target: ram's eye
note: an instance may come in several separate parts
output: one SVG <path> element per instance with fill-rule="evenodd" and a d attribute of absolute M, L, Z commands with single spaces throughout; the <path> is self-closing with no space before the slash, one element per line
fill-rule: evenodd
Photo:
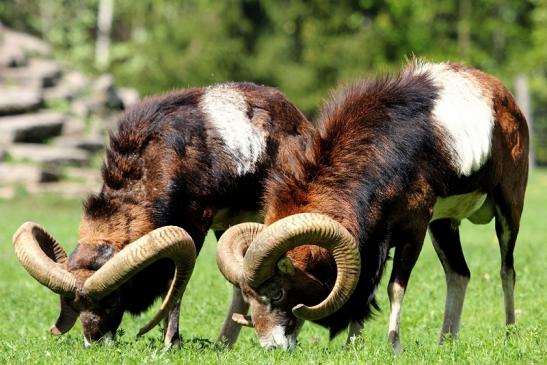
<path fill-rule="evenodd" d="M 282 299 L 283 295 L 283 290 L 281 290 L 277 291 L 272 297 L 272 299 L 275 303 L 276 302 Z"/>

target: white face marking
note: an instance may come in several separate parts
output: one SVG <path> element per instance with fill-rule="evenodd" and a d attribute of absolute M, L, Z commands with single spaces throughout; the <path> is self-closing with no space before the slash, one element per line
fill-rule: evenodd
<path fill-rule="evenodd" d="M 102 336 L 104 337 L 101 337 L 101 341 L 106 345 L 110 345 L 109 346 L 114 344 L 114 336 L 112 332 L 110 331 L 109 331 Z M 87 339 L 85 335 L 84 336 L 84 347 L 87 348 L 91 347 L 92 346 L 92 342 Z"/>
<path fill-rule="evenodd" d="M 460 176 L 468 176 L 479 169 L 490 155 L 492 132 L 494 120 L 492 100 L 486 96 L 475 78 L 464 71 L 455 71 L 450 69 L 447 64 L 433 64 L 425 63 L 420 65 L 414 70 L 414 74 L 420 74 L 427 72 L 432 76 L 434 84 L 441 90 L 432 112 L 434 118 L 441 128 L 448 134 L 445 142 L 451 151 L 453 167 Z"/>
<path fill-rule="evenodd" d="M 110 346 L 114 344 L 114 336 L 112 332 L 113 331 L 108 331 L 102 338 L 103 343 Z"/>
<path fill-rule="evenodd" d="M 294 333 L 289 335 L 285 335 L 285 330 L 282 326 L 276 325 L 271 331 L 268 335 L 259 338 L 260 343 L 262 347 L 266 349 L 281 348 L 285 350 L 292 350 L 296 345 L 296 337 L 298 330 Z"/>
<path fill-rule="evenodd" d="M 435 204 L 433 214 L 431 221 L 438 220 L 436 219 L 450 218 L 460 220 L 465 219 L 481 208 L 488 195 L 480 192 L 471 192 L 473 193 L 449 196 L 445 198 L 438 198 Z"/>
<path fill-rule="evenodd" d="M 243 95 L 239 91 L 228 85 L 217 85 L 208 88 L 202 98 L 200 105 L 208 120 L 215 128 L 226 146 L 228 153 L 232 156 L 239 175 L 243 175 L 249 172 L 253 172 L 265 149 L 266 145 L 266 139 L 265 132 L 261 129 L 252 124 L 247 115 L 247 110 L 248 106 Z"/>

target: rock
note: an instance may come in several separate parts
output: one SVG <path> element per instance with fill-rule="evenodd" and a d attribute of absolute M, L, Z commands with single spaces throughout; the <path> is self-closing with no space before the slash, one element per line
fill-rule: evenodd
<path fill-rule="evenodd" d="M 133 105 L 137 103 L 140 99 L 138 91 L 132 88 L 119 88 L 118 91 L 118 95 L 120 98 L 122 102 L 124 110 L 125 109 L 126 109 Z"/>
<path fill-rule="evenodd" d="M 5 27 L 0 24 L 0 67 L 20 67 L 27 64 L 27 55 L 34 55 L 49 56 L 51 53 L 51 49 L 47 43 L 37 38 L 24 33 L 14 31 Z"/>
<path fill-rule="evenodd" d="M 116 130 L 122 114 L 122 112 L 111 112 L 109 113 L 103 114 L 101 118 L 94 119 L 91 125 L 91 130 L 92 134 L 101 134 L 108 133 L 112 131 Z"/>
<path fill-rule="evenodd" d="M 59 183 L 39 184 L 32 184 L 27 187 L 27 192 L 37 194 L 49 193 L 53 193 L 61 196 L 68 199 L 82 199 L 94 193 L 98 193 L 100 189 L 100 186 L 94 186 L 84 185 L 79 183 L 67 182 L 57 182 Z"/>
<path fill-rule="evenodd" d="M 112 109 L 123 109 L 123 103 L 118 94 L 114 85 L 114 80 L 112 75 L 108 74 L 103 74 L 94 81 L 92 87 L 93 92 L 93 96 L 96 102 L 99 103 L 105 107 Z"/>
<path fill-rule="evenodd" d="M 64 136 L 81 136 L 85 134 L 86 128 L 85 122 L 81 119 L 80 118 L 70 117 L 65 123 L 63 127 L 62 134 Z"/>
<path fill-rule="evenodd" d="M 48 101 L 51 100 L 58 100 L 58 99 L 71 101 L 75 99 L 82 94 L 89 87 L 90 83 L 89 79 L 81 73 L 76 71 L 70 71 L 62 76 L 62 77 L 56 86 L 44 90 L 44 99 Z"/>
<path fill-rule="evenodd" d="M 83 183 L 94 186 L 100 186 L 102 183 L 102 178 L 101 169 L 97 168 L 68 167 L 63 169 L 64 176 L 72 180 L 80 181 Z"/>
<path fill-rule="evenodd" d="M 67 116 L 63 113 L 46 111 L 38 113 L 21 115 L 0 117 L 0 143 L 6 144 L 18 142 L 36 143 L 44 141 L 50 138 L 60 135 Z"/>
<path fill-rule="evenodd" d="M 110 74 L 101 74 L 93 83 L 93 91 L 103 93 L 114 92 L 115 88 L 113 76 Z"/>
<path fill-rule="evenodd" d="M 80 149 L 67 147 L 58 147 L 54 146 L 28 143 L 30 144 L 16 144 L 8 147 L 7 151 L 11 157 L 15 159 L 26 160 L 39 163 L 44 163 L 54 165 L 62 165 L 83 166 L 89 164 L 89 152 Z"/>
<path fill-rule="evenodd" d="M 27 55 L 38 55 L 44 57 L 50 56 L 52 52 L 50 46 L 44 41 L 38 38 L 28 34 L 12 30 L 0 24 L 0 46 L 9 49 L 15 49 Z"/>
<path fill-rule="evenodd" d="M 0 86 L 0 115 L 6 115 L 17 114 L 37 110 L 42 105 L 43 101 L 40 89 L 27 87 L 23 88 L 9 88 Z"/>
<path fill-rule="evenodd" d="M 20 183 L 24 184 L 31 183 L 42 183 L 59 181 L 60 177 L 59 172 L 54 169 L 44 169 L 36 166 L 22 165 L 14 165 L 0 164 L 0 183 Z"/>
<path fill-rule="evenodd" d="M 0 199 L 6 199 L 6 200 L 15 198 L 16 194 L 16 187 L 14 186 L 2 186 L 4 187 L 0 187 Z"/>
<path fill-rule="evenodd" d="M 61 136 L 56 138 L 52 141 L 54 146 L 77 148 L 82 149 L 91 152 L 95 152 L 104 149 L 105 140 L 103 136 L 88 136 L 84 137 L 72 136 Z"/>
<path fill-rule="evenodd" d="M 93 109 L 93 107 L 90 102 L 86 99 L 77 99 L 72 102 L 71 107 L 71 113 L 81 118 L 85 118 L 89 117 L 92 113 Z"/>
<path fill-rule="evenodd" d="M 14 68 L 3 68 L 0 73 L 0 81 L 9 84 L 15 84 L 23 86 L 29 86 L 50 87 L 54 86 L 57 82 L 61 75 L 61 68 L 59 64 L 53 60 L 41 59 L 32 59 L 27 66 Z"/>
<path fill-rule="evenodd" d="M 19 48 L 13 47 L 0 42 L 0 69 L 6 67 L 20 67 L 26 65 L 28 61 L 26 56 L 23 50 Z"/>

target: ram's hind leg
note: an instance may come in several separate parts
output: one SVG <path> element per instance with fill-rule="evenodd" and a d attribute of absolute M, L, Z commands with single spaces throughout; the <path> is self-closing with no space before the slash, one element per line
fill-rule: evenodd
<path fill-rule="evenodd" d="M 388 334 L 388 339 L 396 353 L 400 352 L 401 348 L 400 339 L 400 317 L 403 299 L 406 291 L 411 272 L 417 260 L 422 248 L 427 225 L 426 222 L 423 227 L 418 227 L 414 230 L 405 231 L 400 236 L 395 238 L 398 242 L 407 242 L 396 247 L 393 262 L 393 267 L 388 287 L 388 295 L 390 303 L 390 310 Z"/>
<path fill-rule="evenodd" d="M 501 260 L 501 268 L 500 273 L 504 297 L 504 302 L 506 321 L 507 326 L 515 323 L 514 290 L 516 276 L 514 268 L 514 261 L 513 254 L 519 229 L 520 218 L 522 207 L 521 199 L 513 200 L 516 194 L 508 192 L 504 194 L 503 189 L 498 189 L 496 197 L 496 202 L 495 225 L 500 248 Z"/>
<path fill-rule="evenodd" d="M 430 233 L 434 248 L 442 264 L 445 273 L 447 289 L 443 324 L 440 336 L 440 342 L 441 344 L 448 333 L 455 338 L 460 326 L 461 317 L 466 290 L 470 277 L 470 272 L 465 260 L 461 245 L 459 234 L 459 221 L 447 219 L 441 219 L 430 223 Z"/>

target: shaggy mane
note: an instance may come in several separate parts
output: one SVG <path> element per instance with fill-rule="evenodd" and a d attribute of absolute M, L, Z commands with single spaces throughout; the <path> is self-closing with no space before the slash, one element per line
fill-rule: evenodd
<path fill-rule="evenodd" d="M 317 123 L 319 131 L 313 143 L 310 154 L 297 153 L 291 169 L 275 173 L 268 178 L 265 202 L 272 222 L 287 215 L 304 212 L 319 212 L 328 215 L 345 226 L 360 242 L 363 268 L 358 286 L 351 300 L 335 314 L 318 322 L 329 327 L 332 338 L 348 326 L 349 321 L 370 318 L 374 309 L 378 310 L 374 295 L 388 256 L 388 247 L 370 243 L 375 241 L 369 235 L 374 233 L 364 219 L 365 215 L 378 208 L 374 202 L 387 189 L 405 189 L 413 177 L 411 166 L 425 153 L 430 155 L 435 146 L 431 128 L 428 122 L 437 91 L 429 74 L 420 70 L 420 62 L 414 61 L 396 75 L 385 75 L 376 79 L 361 81 L 350 85 L 333 94 L 322 109 Z"/>
<path fill-rule="evenodd" d="M 115 190 L 123 188 L 128 182 L 140 179 L 143 175 L 142 154 L 149 141 L 155 137 L 163 125 L 169 122 L 168 116 L 181 107 L 195 102 L 196 88 L 162 96 L 149 98 L 129 109 L 122 115 L 117 132 L 110 134 L 110 143 L 106 152 L 106 159 L 102 168 L 102 174 L 105 186 Z"/>

